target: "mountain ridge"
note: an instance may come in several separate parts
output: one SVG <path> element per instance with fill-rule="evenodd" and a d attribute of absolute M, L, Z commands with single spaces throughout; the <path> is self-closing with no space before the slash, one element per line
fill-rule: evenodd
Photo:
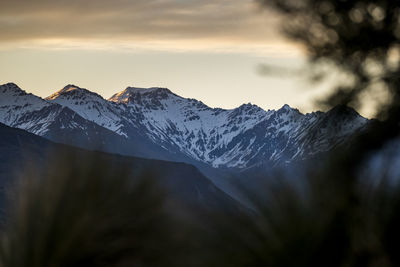
<path fill-rule="evenodd" d="M 326 112 L 302 113 L 286 104 L 277 110 L 265 110 L 258 106 L 248 103 L 233 109 L 212 108 L 195 99 L 181 97 L 166 88 L 155 87 L 147 88 L 128 87 L 107 100 L 100 95 L 83 88 L 71 84 L 44 99 L 35 96 L 36 101 L 42 100 L 43 107 L 56 109 L 67 108 L 75 113 L 80 123 L 74 121 L 71 126 L 82 130 L 83 135 L 88 135 L 82 124 L 94 123 L 94 132 L 110 132 L 119 136 L 106 138 L 123 140 L 136 146 L 151 147 L 152 152 L 148 153 L 150 158 L 164 157 L 176 161 L 204 164 L 214 168 L 237 168 L 242 169 L 261 164 L 275 165 L 309 157 L 318 153 L 325 152 L 346 140 L 350 136 L 364 127 L 368 121 L 351 108 L 338 107 Z M 45 123 L 41 129 L 28 128 L 29 115 L 36 114 L 30 117 L 31 121 L 38 120 L 40 106 L 34 110 L 28 109 L 33 98 L 20 99 L 19 95 L 9 98 L 18 104 L 11 106 L 0 103 L 0 121 L 10 126 L 21 128 L 42 136 L 49 131 Z M 0 98 L 5 87 L 20 88 L 14 84 L 0 85 Z M 14 120 L 7 119 L 6 113 L 14 113 Z M 51 115 L 40 119 L 50 124 Z"/>

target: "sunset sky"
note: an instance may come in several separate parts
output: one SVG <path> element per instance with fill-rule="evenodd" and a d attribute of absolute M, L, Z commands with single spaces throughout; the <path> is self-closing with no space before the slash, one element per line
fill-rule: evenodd
<path fill-rule="evenodd" d="M 303 67 L 304 57 L 301 47 L 288 42 L 279 34 L 276 16 L 269 11 L 263 10 L 252 0 L 49 0 L 0 0 L 0 83 L 15 82 L 26 91 L 45 97 L 69 83 L 97 92 L 106 98 L 128 86 L 147 87 L 157 86 L 170 88 L 174 92 L 185 97 L 196 98 L 213 107 L 231 108 L 250 102 L 266 109 L 275 109 L 287 104 L 307 112 L 314 109 L 311 100 L 316 96 L 316 88 L 299 75 L 275 76 L 260 75 L 259 67 L 263 64 L 299 70 Z"/>

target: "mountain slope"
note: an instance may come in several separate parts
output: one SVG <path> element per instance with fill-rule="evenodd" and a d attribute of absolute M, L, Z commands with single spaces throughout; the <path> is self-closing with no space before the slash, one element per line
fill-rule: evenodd
<path fill-rule="evenodd" d="M 48 157 L 51 156 L 51 160 L 58 157 L 61 161 L 65 153 L 78 156 L 82 159 L 82 163 L 90 161 L 91 158 L 101 158 L 115 168 L 124 168 L 127 166 L 132 169 L 133 177 L 138 177 L 143 173 L 151 173 L 167 192 L 171 197 L 177 200 L 181 203 L 185 203 L 197 207 L 211 209 L 235 209 L 239 208 L 238 203 L 229 197 L 215 186 L 194 167 L 188 164 L 121 156 L 99 152 L 89 151 L 69 146 L 54 143 L 45 139 L 22 130 L 9 127 L 0 123 L 0 198 L 4 200 L 5 191 L 14 181 L 20 171 L 24 172 L 24 167 L 29 167 L 29 164 L 33 164 L 37 169 L 46 168 L 46 164 L 50 162 Z M 68 167 L 67 161 L 65 166 Z"/>

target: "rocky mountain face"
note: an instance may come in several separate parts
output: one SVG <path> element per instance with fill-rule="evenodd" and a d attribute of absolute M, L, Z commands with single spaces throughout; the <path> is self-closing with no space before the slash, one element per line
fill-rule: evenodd
<path fill-rule="evenodd" d="M 20 128 L 55 141 L 122 154 L 175 161 L 181 161 L 223 169 L 244 169 L 264 164 L 275 165 L 308 158 L 319 153 L 327 151 L 347 140 L 350 136 L 364 127 L 368 121 L 349 107 L 337 107 L 325 113 L 317 112 L 303 114 L 285 104 L 280 110 L 264 110 L 256 105 L 246 104 L 234 109 L 211 108 L 200 101 L 181 97 L 165 88 L 141 88 L 129 87 L 107 100 L 97 94 L 73 85 L 69 85 L 45 99 L 26 93 L 14 84 L 0 85 L 0 122 L 10 126 Z"/>

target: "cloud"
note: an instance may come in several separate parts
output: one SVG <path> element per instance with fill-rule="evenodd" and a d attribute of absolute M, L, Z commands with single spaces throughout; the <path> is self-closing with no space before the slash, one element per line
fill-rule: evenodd
<path fill-rule="evenodd" d="M 281 42 L 275 30 L 275 20 L 273 15 L 262 13 L 253 0 L 83 0 L 0 0 L 0 43 L 4 44 L 17 43 L 42 43 L 60 41 L 67 43 L 73 41 L 86 42 L 90 43 L 95 41 L 126 45 L 126 43 L 134 44 L 157 43 L 177 43 L 181 41 L 187 46 L 207 46 L 207 42 L 214 46 L 220 42 L 222 48 L 228 44 L 232 46 L 259 46 L 263 44 Z"/>

